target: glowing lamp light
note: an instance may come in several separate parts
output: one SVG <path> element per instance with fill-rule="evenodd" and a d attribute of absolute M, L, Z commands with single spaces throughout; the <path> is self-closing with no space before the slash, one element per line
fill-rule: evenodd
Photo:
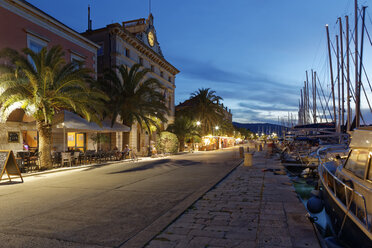
<path fill-rule="evenodd" d="M 199 122 L 198 120 L 196 123 L 197 126 L 200 126 L 201 124 L 200 120 Z"/>

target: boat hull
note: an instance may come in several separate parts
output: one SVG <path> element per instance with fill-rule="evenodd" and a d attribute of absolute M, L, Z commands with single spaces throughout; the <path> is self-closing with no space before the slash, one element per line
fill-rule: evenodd
<path fill-rule="evenodd" d="M 341 231 L 340 240 L 350 247 L 372 247 L 372 240 L 348 217 L 346 217 L 345 223 Z M 345 215 L 346 214 L 342 208 L 340 208 L 338 204 L 334 201 L 333 197 L 324 185 L 322 185 L 322 196 L 324 203 L 325 210 L 329 217 L 330 218 L 332 227 L 336 235 L 338 235 L 340 231 Z"/>

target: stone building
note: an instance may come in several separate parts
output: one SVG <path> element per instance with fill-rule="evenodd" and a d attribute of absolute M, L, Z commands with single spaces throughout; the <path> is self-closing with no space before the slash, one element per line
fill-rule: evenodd
<path fill-rule="evenodd" d="M 152 70 L 147 76 L 155 78 L 162 84 L 167 105 L 169 109 L 168 124 L 173 122 L 175 111 L 174 98 L 175 100 L 175 78 L 179 71 L 164 58 L 163 54 L 158 41 L 152 14 L 146 19 L 145 18 L 122 22 L 122 24 L 117 23 L 108 25 L 103 28 L 93 30 L 89 28 L 83 35 L 89 39 L 100 45 L 97 55 L 98 75 L 102 74 L 105 69 L 123 65 L 130 67 L 134 64 L 140 64 L 145 68 Z M 149 138 L 154 140 L 154 137 L 149 137 L 149 133 L 145 129 L 141 129 L 139 124 L 136 123 L 132 125 L 130 134 L 123 133 L 122 144 L 118 146 L 119 149 L 126 144 L 135 149 L 143 155 L 147 153 L 146 147 L 149 145 Z"/>
<path fill-rule="evenodd" d="M 52 48 L 51 47 L 59 44 L 63 47 L 65 54 L 65 58 L 67 62 L 84 61 L 84 66 L 97 72 L 97 50 L 100 46 L 91 41 L 46 13 L 27 2 L 23 0 L 0 0 L 0 50 L 7 47 L 20 50 L 27 47 L 35 52 L 39 52 L 44 47 Z M 103 129 L 94 125 L 71 113 L 60 113 L 63 117 L 61 124 L 67 125 L 55 125 L 53 129 L 53 145 L 57 150 L 61 151 L 68 148 L 86 150 L 95 148 L 90 137 L 98 132 L 104 132 L 111 137 L 109 149 L 116 145 L 116 132 L 120 132 L 123 130 L 129 131 L 129 128 L 121 126 L 114 130 L 107 127 Z M 38 145 L 38 134 L 36 130 L 35 121 L 32 117 L 26 115 L 22 109 L 14 109 L 5 123 L 0 123 L 0 150 L 12 150 L 16 151 L 24 149 L 24 144 L 33 149 L 37 149 Z M 67 124 L 73 117 L 82 125 L 69 128 Z"/>

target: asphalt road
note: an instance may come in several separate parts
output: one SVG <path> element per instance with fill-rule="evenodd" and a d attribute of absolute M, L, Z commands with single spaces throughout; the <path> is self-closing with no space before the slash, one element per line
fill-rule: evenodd
<path fill-rule="evenodd" d="M 174 156 L 165 159 L 132 163 L 120 163 L 29 177 L 25 178 L 25 182 L 21 184 L 0 184 L 0 247 L 141 247 L 150 239 L 160 231 L 204 193 L 231 171 L 239 163 L 237 149 L 227 149 L 222 151 L 206 152 Z"/>

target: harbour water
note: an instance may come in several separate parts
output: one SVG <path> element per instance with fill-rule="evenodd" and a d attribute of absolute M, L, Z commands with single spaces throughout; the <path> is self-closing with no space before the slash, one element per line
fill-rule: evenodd
<path fill-rule="evenodd" d="M 316 189 L 316 184 L 317 178 L 305 178 L 294 176 L 289 176 L 292 182 L 296 192 L 301 201 L 304 205 L 306 208 L 307 202 L 311 197 L 312 196 L 311 192 Z M 330 223 L 330 220 L 324 208 L 323 209 L 320 213 L 317 214 L 311 213 L 308 214 L 314 219 L 314 223 L 319 232 L 322 236 L 324 238 L 332 236 L 332 231 Z"/>

